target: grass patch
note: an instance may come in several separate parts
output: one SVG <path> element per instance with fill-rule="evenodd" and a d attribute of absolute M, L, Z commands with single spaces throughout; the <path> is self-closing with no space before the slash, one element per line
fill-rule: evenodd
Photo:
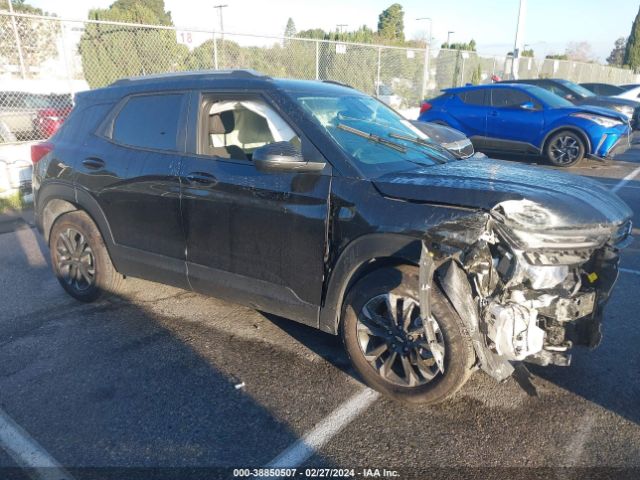
<path fill-rule="evenodd" d="M 23 199 L 21 194 L 19 191 L 14 193 L 7 196 L 0 196 L 0 213 L 5 213 L 9 211 L 20 211 L 23 209 L 24 205 Z"/>

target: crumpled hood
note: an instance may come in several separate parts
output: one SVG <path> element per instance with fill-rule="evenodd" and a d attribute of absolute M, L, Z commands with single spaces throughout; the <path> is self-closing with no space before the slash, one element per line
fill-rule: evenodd
<path fill-rule="evenodd" d="M 503 201 L 525 199 L 538 204 L 546 209 L 566 227 L 620 224 L 632 217 L 632 211 L 618 196 L 610 192 L 598 182 L 572 174 L 489 159 L 471 159 L 421 168 L 407 172 L 388 174 L 374 180 L 374 184 L 383 195 L 404 200 L 442 204 L 490 210 Z"/>

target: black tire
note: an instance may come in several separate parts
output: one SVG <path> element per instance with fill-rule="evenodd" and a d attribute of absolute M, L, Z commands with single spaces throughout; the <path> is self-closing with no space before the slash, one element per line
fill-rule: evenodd
<path fill-rule="evenodd" d="M 50 232 L 49 243 L 52 267 L 57 278 L 63 288 L 73 297 L 82 302 L 92 302 L 104 296 L 120 292 L 124 282 L 124 277 L 115 270 L 102 237 L 97 227 L 90 217 L 84 211 L 74 211 L 60 216 L 55 222 Z"/>
<path fill-rule="evenodd" d="M 418 269 L 412 266 L 404 265 L 392 268 L 384 268 L 374 271 L 357 282 L 350 290 L 344 302 L 341 326 L 341 335 L 348 355 L 355 369 L 366 384 L 393 399 L 410 403 L 434 404 L 444 401 L 456 393 L 470 377 L 475 360 L 475 355 L 472 343 L 460 318 L 436 285 L 432 291 L 432 314 L 439 328 L 438 337 L 444 346 L 444 374 L 437 370 L 437 366 L 433 360 L 436 376 L 422 384 L 413 386 L 401 385 L 396 381 L 388 381 L 365 357 L 361 341 L 362 320 L 357 319 L 362 314 L 363 307 L 380 296 L 389 293 L 418 302 Z M 387 361 L 391 355 L 390 349 L 385 352 Z M 399 304 L 399 310 L 404 310 L 404 304 Z M 404 370 L 404 359 L 399 363 Z M 382 354 L 377 362 L 383 363 Z"/>
<path fill-rule="evenodd" d="M 581 136 L 575 132 L 570 130 L 562 130 L 552 135 L 547 141 L 545 145 L 544 152 L 545 156 L 552 165 L 559 167 L 570 167 L 578 165 L 584 159 L 586 151 L 585 143 Z"/>

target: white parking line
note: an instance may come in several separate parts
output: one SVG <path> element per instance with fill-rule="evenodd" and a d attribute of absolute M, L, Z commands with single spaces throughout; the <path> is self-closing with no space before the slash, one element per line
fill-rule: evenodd
<path fill-rule="evenodd" d="M 343 403 L 300 439 L 284 451 L 269 463 L 265 468 L 294 468 L 298 466 L 314 454 L 317 450 L 323 446 L 367 408 L 379 397 L 379 393 L 371 389 L 367 388 Z"/>
<path fill-rule="evenodd" d="M 623 268 L 619 268 L 619 271 L 624 273 L 628 273 L 638 275 L 640 276 L 640 271 L 631 269 Z"/>
<path fill-rule="evenodd" d="M 612 188 L 611 187 L 611 192 L 616 193 L 622 188 L 629 182 L 633 180 L 634 178 L 640 174 L 640 167 L 638 167 L 622 179 Z"/>
<path fill-rule="evenodd" d="M 22 468 L 29 469 L 29 473 L 31 477 L 40 480 L 72 480 L 73 478 L 69 473 L 65 471 L 59 463 L 54 459 L 23 429 L 12 420 L 4 411 L 0 410 L 0 447 L 6 451 L 16 462 Z"/>

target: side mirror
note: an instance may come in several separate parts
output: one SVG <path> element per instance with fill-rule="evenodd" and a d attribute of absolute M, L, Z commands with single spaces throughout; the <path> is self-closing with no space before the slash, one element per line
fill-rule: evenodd
<path fill-rule="evenodd" d="M 520 103 L 520 108 L 524 110 L 536 110 L 536 108 L 533 102 L 525 102 L 521 104 Z"/>
<path fill-rule="evenodd" d="M 284 141 L 267 144 L 258 148 L 253 153 L 252 160 L 257 170 L 267 173 L 282 171 L 311 172 L 317 172 L 323 170 L 326 164 L 323 162 L 309 162 L 305 161 L 300 150 L 289 142 Z"/>

